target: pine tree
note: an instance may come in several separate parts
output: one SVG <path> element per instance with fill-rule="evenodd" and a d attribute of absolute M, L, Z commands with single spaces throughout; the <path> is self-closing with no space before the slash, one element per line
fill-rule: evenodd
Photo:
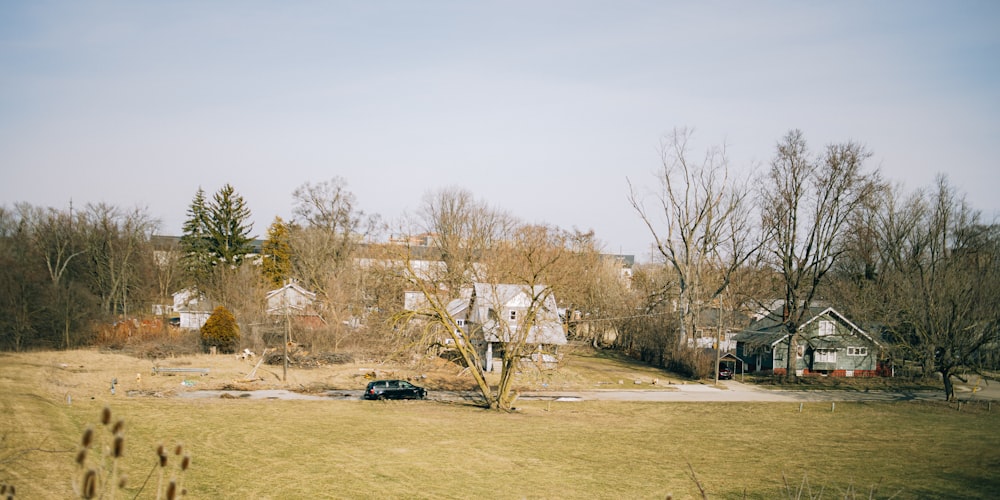
<path fill-rule="evenodd" d="M 250 232 L 252 224 L 248 223 L 251 214 L 244 199 L 234 189 L 230 184 L 225 184 L 215 195 L 208 211 L 208 232 L 212 252 L 219 262 L 232 266 L 238 266 L 244 257 L 252 252 Z"/>
<path fill-rule="evenodd" d="M 204 286 L 209 278 L 213 264 L 213 258 L 208 230 L 209 225 L 208 210 L 203 189 L 199 187 L 187 211 L 188 217 L 183 226 L 183 234 L 180 241 L 180 245 L 183 252 L 183 258 L 184 268 L 193 282 L 197 286 Z"/>
<path fill-rule="evenodd" d="M 274 222 L 268 227 L 267 238 L 262 247 L 263 260 L 262 265 L 262 273 L 267 283 L 275 287 L 280 287 L 290 277 L 291 269 L 291 255 L 292 251 L 290 240 L 289 227 L 280 217 L 276 217 Z"/>

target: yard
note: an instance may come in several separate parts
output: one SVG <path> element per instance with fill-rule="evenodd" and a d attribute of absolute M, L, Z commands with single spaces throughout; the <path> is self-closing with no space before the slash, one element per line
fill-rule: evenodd
<path fill-rule="evenodd" d="M 105 405 L 125 423 L 125 454 L 121 466 L 128 476 L 126 496 L 131 498 L 156 465 L 155 446 L 182 443 L 194 461 L 182 480 L 190 498 L 660 498 L 698 498 L 700 483 L 710 498 L 786 498 L 784 480 L 793 490 L 807 485 L 814 498 L 868 498 L 873 487 L 877 498 L 992 498 L 1000 488 L 1000 414 L 1000 409 L 968 404 L 959 411 L 943 403 L 919 402 L 837 404 L 835 413 L 829 405 L 774 403 L 653 403 L 524 401 L 516 414 L 498 414 L 467 405 L 435 402 L 285 401 L 227 399 L 179 399 L 171 396 L 186 381 L 204 389 L 237 382 L 253 366 L 227 358 L 174 360 L 174 365 L 196 367 L 213 364 L 209 377 L 149 376 L 150 362 L 119 355 L 80 351 L 0 355 L 0 401 L 5 419 L 0 425 L 0 481 L 17 486 L 18 498 L 67 498 L 77 473 L 74 459 L 84 428 L 96 423 Z M 536 384 L 611 383 L 626 377 L 648 380 L 657 372 L 616 359 L 589 359 L 571 375 L 550 374 Z M 304 387 L 354 384 L 369 366 L 353 366 L 335 373 L 333 369 L 290 370 L 287 385 Z M 156 474 L 152 476 L 139 498 L 155 498 Z M 109 379 L 118 378 L 116 395 L 110 395 Z M 275 373 L 265 373 L 271 385 L 279 384 Z M 427 380 L 441 376 L 428 368 Z"/>

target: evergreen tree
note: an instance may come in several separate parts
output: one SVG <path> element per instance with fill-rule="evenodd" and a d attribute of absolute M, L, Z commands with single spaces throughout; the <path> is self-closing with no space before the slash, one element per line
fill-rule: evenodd
<path fill-rule="evenodd" d="M 262 265 L 262 273 L 267 283 L 272 286 L 279 287 L 290 277 L 291 269 L 291 248 L 289 227 L 280 217 L 276 217 L 274 221 L 269 227 L 267 233 L 267 238 L 262 247 L 263 258 Z"/>
<path fill-rule="evenodd" d="M 230 184 L 226 184 L 215 194 L 212 202 L 208 209 L 208 232 L 211 250 L 218 262 L 224 263 L 230 266 L 238 266 L 246 255 L 252 252 L 250 232 L 252 225 L 249 221 L 251 214 L 244 199 L 234 189 Z"/>
<path fill-rule="evenodd" d="M 231 353 L 236 351 L 239 346 L 240 338 L 240 330 L 237 322 L 233 314 L 229 310 L 222 306 L 217 306 L 204 325 L 201 329 L 202 341 L 203 345 L 208 348 L 215 347 L 222 353 Z"/>
<path fill-rule="evenodd" d="M 196 286 L 204 286 L 207 282 L 211 273 L 213 262 L 209 232 L 209 213 L 203 189 L 199 187 L 187 211 L 187 218 L 183 226 L 183 234 L 180 241 L 181 249 L 183 253 L 183 265 L 190 278 Z"/>

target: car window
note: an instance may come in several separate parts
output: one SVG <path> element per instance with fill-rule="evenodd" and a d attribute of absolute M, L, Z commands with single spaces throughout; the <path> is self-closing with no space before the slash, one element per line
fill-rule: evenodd
<path fill-rule="evenodd" d="M 387 387 L 392 388 L 397 388 L 399 383 L 397 382 L 399 381 L 387 381 Z"/>
<path fill-rule="evenodd" d="M 409 389 L 414 387 L 411 383 L 404 381 L 400 381 L 400 387 L 403 388 Z"/>

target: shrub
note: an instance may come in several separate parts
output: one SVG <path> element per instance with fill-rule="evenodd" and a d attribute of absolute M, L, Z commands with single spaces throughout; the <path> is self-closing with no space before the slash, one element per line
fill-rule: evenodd
<path fill-rule="evenodd" d="M 691 378 L 714 378 L 715 375 L 713 369 L 715 362 L 715 355 L 699 349 L 675 348 L 669 355 L 663 367 L 668 370 L 680 375 Z"/>
<path fill-rule="evenodd" d="M 221 353 L 235 353 L 239 345 L 240 339 L 239 327 L 234 316 L 229 310 L 222 306 L 217 306 L 201 330 L 202 345 L 206 348 L 216 347 Z"/>

